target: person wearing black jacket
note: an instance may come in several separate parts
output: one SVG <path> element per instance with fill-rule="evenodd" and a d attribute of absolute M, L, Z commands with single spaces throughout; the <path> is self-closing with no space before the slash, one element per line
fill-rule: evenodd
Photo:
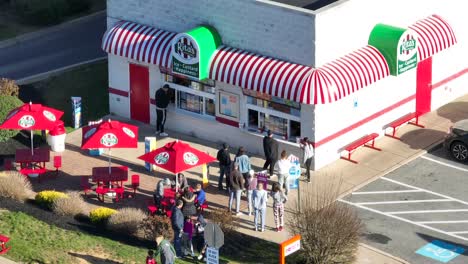
<path fill-rule="evenodd" d="M 183 233 L 184 217 L 182 212 L 181 209 L 183 205 L 183 201 L 181 200 L 177 200 L 175 205 L 172 210 L 171 221 L 172 226 L 174 233 L 174 246 L 176 253 L 177 257 L 183 257 L 181 246 L 181 238 Z"/>
<path fill-rule="evenodd" d="M 155 94 L 156 108 L 156 118 L 157 116 L 156 125 L 156 134 L 159 134 L 164 137 L 169 135 L 168 134 L 164 132 L 164 127 L 166 120 L 167 111 L 167 107 L 170 102 L 170 97 L 168 92 L 169 88 L 170 88 L 168 84 L 165 84 L 162 88 L 157 90 Z"/>
<path fill-rule="evenodd" d="M 230 186 L 229 175 L 230 175 L 231 167 L 231 158 L 228 149 L 229 148 L 228 144 L 224 143 L 223 142 L 222 148 L 218 151 L 217 155 L 217 159 L 219 162 L 220 171 L 220 175 L 218 181 L 218 188 L 219 190 L 223 190 L 223 184 L 224 176 L 226 176 L 226 187 L 229 191 Z"/>
<path fill-rule="evenodd" d="M 273 174 L 274 166 L 278 158 L 278 142 L 273 138 L 273 134 L 271 130 L 267 130 L 267 134 L 263 139 L 263 145 L 265 157 L 266 160 L 264 165 L 262 170 L 266 170 L 269 166 L 269 175 L 272 176 Z"/>

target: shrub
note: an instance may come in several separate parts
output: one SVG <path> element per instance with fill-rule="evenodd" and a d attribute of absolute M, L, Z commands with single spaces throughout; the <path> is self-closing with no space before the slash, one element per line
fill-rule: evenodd
<path fill-rule="evenodd" d="M 54 203 L 57 199 L 64 198 L 68 198 L 68 197 L 65 193 L 51 190 L 46 190 L 40 192 L 36 194 L 35 199 L 36 203 L 43 207 L 51 210 Z"/>
<path fill-rule="evenodd" d="M 24 104 L 21 100 L 14 96 L 6 96 L 0 95 L 0 123 L 3 123 L 10 111 L 22 105 Z M 19 133 L 19 130 L 13 130 L 1 129 L 0 132 L 0 142 L 5 142 Z"/>
<path fill-rule="evenodd" d="M 168 239 L 172 239 L 174 234 L 173 233 L 172 225 L 170 219 L 164 216 L 156 215 L 152 216 L 145 218 L 140 226 L 145 238 L 149 240 L 154 241 L 156 237 L 161 236 Z"/>
<path fill-rule="evenodd" d="M 13 96 L 18 97 L 19 93 L 19 87 L 14 80 L 9 79 L 5 78 L 0 78 L 0 96 Z"/>
<path fill-rule="evenodd" d="M 87 205 L 82 197 L 79 192 L 73 191 L 66 193 L 66 196 L 57 198 L 53 202 L 52 208 L 55 213 L 59 215 L 77 216 L 77 215 L 85 213 L 87 209 Z"/>
<path fill-rule="evenodd" d="M 100 207 L 91 211 L 89 215 L 90 217 L 90 221 L 95 224 L 105 224 L 110 217 L 117 212 L 116 210 L 104 207 Z"/>
<path fill-rule="evenodd" d="M 237 229 L 238 227 L 235 218 L 231 213 L 228 213 L 224 210 L 226 209 L 219 208 L 208 211 L 207 210 L 207 215 L 206 217 L 213 223 L 218 224 L 225 234 L 227 234 L 231 233 Z"/>
<path fill-rule="evenodd" d="M 23 202 L 31 197 L 33 193 L 31 185 L 28 179 L 21 174 L 15 171 L 8 171 L 6 172 L 2 172 L 0 176 L 0 196 L 10 198 L 18 201 Z"/>
<path fill-rule="evenodd" d="M 293 217 L 288 218 L 288 225 L 292 234 L 301 234 L 301 245 L 302 249 L 299 252 L 300 263 L 328 264 L 347 263 L 354 263 L 356 253 L 358 246 L 359 236 L 362 226 L 362 224 L 354 209 L 346 205 L 335 200 L 337 196 L 339 188 L 333 188 L 333 186 L 328 186 L 319 191 L 305 191 L 301 199 L 301 211 L 295 206 L 291 207 Z"/>
<path fill-rule="evenodd" d="M 146 214 L 142 210 L 134 208 L 124 208 L 117 211 L 117 213 L 111 215 L 108 222 L 108 228 L 115 231 L 123 233 L 128 235 L 132 235 L 137 234 L 138 228 L 146 217 Z"/>

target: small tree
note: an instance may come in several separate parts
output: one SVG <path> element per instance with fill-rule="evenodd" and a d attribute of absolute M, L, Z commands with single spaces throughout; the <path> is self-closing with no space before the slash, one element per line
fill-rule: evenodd
<path fill-rule="evenodd" d="M 22 105 L 24 103 L 16 97 L 14 96 L 6 96 L 0 95 L 0 123 L 3 123 L 7 116 L 10 111 Z M 0 142 L 4 142 L 15 136 L 19 133 L 19 130 L 9 130 L 4 129 L 0 130 Z"/>
<path fill-rule="evenodd" d="M 0 78 L 0 96 L 13 96 L 18 97 L 19 95 L 19 87 L 14 80 L 9 79 L 5 78 Z"/>
<path fill-rule="evenodd" d="M 144 234 L 145 238 L 151 241 L 155 241 L 156 237 L 161 236 L 167 239 L 172 239 L 174 234 L 173 233 L 172 225 L 170 219 L 164 216 L 154 215 L 156 216 L 149 216 L 145 218 L 140 226 Z"/>
<path fill-rule="evenodd" d="M 362 226 L 361 220 L 358 217 L 354 209 L 344 204 L 337 201 L 339 187 L 342 181 L 341 180 L 336 188 L 332 184 L 319 191 L 304 191 L 301 200 L 301 210 L 297 209 L 297 206 L 293 205 L 291 215 L 288 219 L 288 226 L 292 233 L 301 235 L 301 245 L 303 249 L 299 251 L 300 263 L 313 264 L 345 264 L 354 262 L 356 253 L 358 246 L 359 236 Z"/>

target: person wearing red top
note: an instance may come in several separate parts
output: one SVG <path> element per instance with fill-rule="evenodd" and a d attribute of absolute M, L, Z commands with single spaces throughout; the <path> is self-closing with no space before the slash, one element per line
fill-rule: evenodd
<path fill-rule="evenodd" d="M 148 253 L 148 255 L 146 259 L 146 264 L 157 264 L 157 263 L 154 257 L 154 252 L 151 250 L 149 250 Z"/>

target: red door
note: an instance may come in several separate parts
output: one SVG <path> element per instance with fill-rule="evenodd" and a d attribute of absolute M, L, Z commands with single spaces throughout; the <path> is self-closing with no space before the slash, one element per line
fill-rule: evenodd
<path fill-rule="evenodd" d="M 416 112 L 423 114 L 431 111 L 431 96 L 432 86 L 431 88 L 432 80 L 432 57 L 425 60 L 418 63 L 417 68 L 417 76 L 416 99 Z"/>
<path fill-rule="evenodd" d="M 129 70 L 130 80 L 130 113 L 131 119 L 137 120 L 142 122 L 149 123 L 150 119 L 149 104 L 149 71 L 147 67 L 142 66 L 134 64 L 130 64 Z"/>

